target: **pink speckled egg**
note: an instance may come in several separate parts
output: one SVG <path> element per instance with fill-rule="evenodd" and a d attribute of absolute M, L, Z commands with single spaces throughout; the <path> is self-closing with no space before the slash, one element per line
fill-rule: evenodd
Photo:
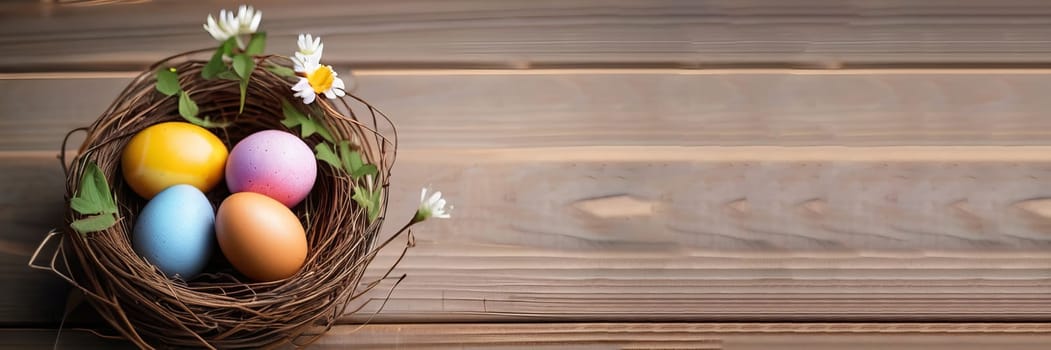
<path fill-rule="evenodd" d="M 228 188 L 232 193 L 243 192 L 252 192 L 262 194 L 272 198 L 291 208 L 303 200 L 310 192 L 315 182 L 317 174 L 317 166 L 313 152 L 299 137 L 287 132 L 276 130 L 265 130 L 253 134 L 238 142 L 231 151 L 228 157 L 225 170 L 225 176 Z"/>

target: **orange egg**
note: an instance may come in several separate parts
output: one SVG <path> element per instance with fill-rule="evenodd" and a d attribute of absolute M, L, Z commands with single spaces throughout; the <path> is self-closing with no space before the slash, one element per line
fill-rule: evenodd
<path fill-rule="evenodd" d="M 125 147 L 122 154 L 122 167 L 124 178 L 131 188 L 142 197 L 149 199 L 168 187 L 179 184 L 189 184 L 206 193 L 214 188 L 224 176 L 225 163 L 228 155 L 228 150 L 218 137 L 202 127 L 182 122 L 165 122 L 148 127 L 134 136 Z"/>
<path fill-rule="evenodd" d="M 305 262 L 307 251 L 307 243 L 304 228 L 294 213 L 282 203 L 264 195 L 252 192 L 239 192 L 231 195 L 224 200 L 218 210 L 215 221 L 216 235 L 221 251 L 235 268 L 249 278 L 259 281 L 272 281 L 287 278 L 298 272 Z"/>

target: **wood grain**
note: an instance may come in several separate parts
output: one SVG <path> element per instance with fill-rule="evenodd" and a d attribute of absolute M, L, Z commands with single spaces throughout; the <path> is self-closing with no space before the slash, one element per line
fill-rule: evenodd
<path fill-rule="evenodd" d="M 372 324 L 361 327 L 354 325 L 337 326 L 311 347 L 322 349 L 543 349 L 691 349 L 696 350 L 799 349 L 817 350 L 832 349 L 975 350 L 981 349 L 1028 350 L 1044 349 L 1051 340 L 1047 324 L 936 324 L 924 323 L 895 325 L 855 323 L 822 324 L 818 323 L 785 324 L 767 323 L 734 324 L 672 323 L 600 323 L 542 324 L 528 323 L 524 324 Z M 8 341 L 0 342 L 0 349 L 26 349 L 52 347 L 57 339 L 54 330 L 32 329 L 0 329 L 0 337 Z M 102 349 L 130 348 L 126 343 L 102 339 L 83 331 L 65 330 L 58 339 L 57 348 Z"/>
<path fill-rule="evenodd" d="M 795 319 L 1046 319 L 1050 310 L 1046 217 L 1018 205 L 1049 196 L 1047 161 L 891 160 L 824 153 L 833 161 L 794 160 L 794 149 L 766 151 L 769 160 L 686 160 L 662 157 L 660 149 L 640 148 L 650 159 L 619 160 L 606 149 L 572 152 L 556 151 L 546 158 L 535 158 L 532 153 L 492 151 L 492 158 L 473 158 L 451 150 L 406 152 L 395 179 L 409 189 L 430 183 L 443 190 L 456 205 L 456 220 L 436 223 L 417 233 L 416 246 L 401 268 L 409 275 L 379 318 L 394 321 L 421 321 L 440 317 L 461 320 L 627 320 L 643 318 L 672 320 Z M 653 206 L 653 214 L 603 217 L 580 210 L 577 203 L 623 195 Z M 686 151 L 700 159 L 723 150 L 699 148 Z M 392 213 L 409 212 L 410 202 L 393 202 Z M 380 300 L 376 298 L 366 310 L 375 310 Z"/>
<path fill-rule="evenodd" d="M 535 149 L 481 150 L 403 150 L 394 177 L 390 219 L 394 224 L 408 219 L 422 185 L 439 187 L 456 206 L 454 220 L 429 222 L 416 231 L 416 244 L 397 272 L 409 275 L 376 319 L 384 322 L 485 321 L 561 321 L 904 320 L 1051 320 L 1051 241 L 1045 232 L 1051 219 L 1041 211 L 1051 194 L 1051 152 L 1031 152 L 1028 159 L 997 158 L 987 149 L 917 147 L 905 152 L 880 152 L 847 148 L 817 152 L 803 148 L 766 148 L 751 160 L 741 149 L 712 147 L 682 148 L 644 147 L 578 148 L 573 151 Z M 54 160 L 35 152 L 5 155 L 5 176 L 13 177 L 2 203 L 12 222 L 28 222 L 3 240 L 15 245 L 31 245 L 57 224 L 62 200 L 54 188 L 59 181 L 37 175 L 58 167 Z M 12 268 L 2 285 L 22 286 L 0 302 L 21 320 L 54 321 L 54 315 L 34 313 L 39 304 L 61 305 L 65 295 L 30 282 L 43 278 L 39 272 Z M 594 215 L 577 204 L 624 196 L 653 207 L 649 214 Z M 363 300 L 364 313 L 348 316 L 346 322 L 362 321 L 380 308 L 385 287 Z M 393 246 L 370 272 L 370 279 L 378 276 L 400 247 Z M 28 255 L 15 251 L 4 257 L 11 263 L 24 261 Z M 55 194 L 27 204 L 22 198 Z M 30 294 L 41 304 L 26 302 Z M 998 149 L 1010 154 L 1012 146 Z"/>
<path fill-rule="evenodd" d="M 417 232 L 418 243 L 398 272 L 409 276 L 377 319 L 386 322 L 484 321 L 979 320 L 1051 320 L 1051 255 L 1048 240 L 1051 150 L 1041 130 L 1047 129 L 1046 70 L 990 70 L 706 71 L 672 70 L 406 71 L 374 70 L 360 74 L 361 94 L 384 108 L 401 127 L 402 153 L 396 169 L 391 221 L 407 220 L 420 185 L 440 187 L 457 206 L 455 220 L 432 223 Z M 62 206 L 54 147 L 67 129 L 89 123 L 129 78 L 127 73 L 7 74 L 0 82 L 5 113 L 0 120 L 4 221 L 5 273 L 1 323 L 56 323 L 65 295 L 58 281 L 22 267 L 32 245 L 58 223 Z M 379 308 L 383 290 L 363 301 L 364 312 L 344 321 L 361 321 Z M 47 93 L 63 96 L 63 103 L 51 103 Z"/>
<path fill-rule="evenodd" d="M 406 149 L 439 148 L 493 148 L 601 146 L 956 146 L 1051 145 L 1051 118 L 1045 117 L 1051 106 L 1045 92 L 1051 91 L 1051 70 L 846 70 L 835 73 L 789 70 L 751 71 L 632 70 L 448 71 L 421 70 L 413 71 L 363 71 L 358 78 L 359 94 L 384 110 L 398 124 L 401 146 Z M 65 131 L 91 123 L 114 99 L 130 78 L 130 73 L 93 73 L 68 75 L 7 74 L 0 77 L 0 106 L 0 151 L 56 149 Z"/>
<path fill-rule="evenodd" d="M 57 323 L 64 309 L 68 285 L 52 275 L 39 271 L 29 270 L 26 263 L 43 236 L 39 235 L 41 227 L 56 227 L 62 221 L 63 209 L 64 176 L 55 159 L 19 157 L 0 157 L 0 214 L 0 316 L 0 326 L 27 326 Z"/>
<path fill-rule="evenodd" d="M 668 324 L 657 323 L 598 324 L 506 324 L 428 325 L 369 325 L 355 332 L 353 326 L 339 327 L 321 339 L 319 347 L 391 348 L 468 348 L 533 349 L 537 348 L 632 349 L 721 349 L 729 350 L 750 349 L 872 349 L 882 348 L 905 349 L 983 349 L 992 347 L 1007 349 L 1042 349 L 1050 339 L 1046 325 L 1018 324 L 920 324 L 897 326 L 874 324 Z"/>
<path fill-rule="evenodd" d="M 354 68 L 359 94 L 385 109 L 400 127 L 401 145 L 388 221 L 408 220 L 420 186 L 439 187 L 456 206 L 453 220 L 428 223 L 415 231 L 416 244 L 395 274 L 408 276 L 384 305 L 385 289 L 361 299 L 362 313 L 347 314 L 318 348 L 429 348 L 924 349 L 1045 349 L 1051 337 L 1051 147 L 1050 90 L 1051 4 L 1036 0 L 834 1 L 572 1 L 520 3 L 462 0 L 444 2 L 318 1 L 307 5 L 259 0 L 273 53 L 291 52 L 294 35 L 308 31 L 326 38 L 326 60 L 345 73 Z M 50 348 L 61 316 L 67 285 L 24 264 L 45 232 L 62 224 L 62 175 L 53 156 L 63 133 L 93 121 L 138 69 L 171 53 L 215 44 L 199 27 L 205 15 L 236 2 L 40 2 L 0 3 L 0 221 L 0 348 Z M 113 348 L 125 345 L 69 330 L 59 345 L 82 348 Z M 366 281 L 377 277 L 401 248 L 394 245 L 369 271 Z M 74 325 L 93 325 L 91 318 L 73 318 Z M 365 320 L 389 323 L 357 326 Z"/>
<path fill-rule="evenodd" d="M 377 67 L 480 67 L 517 68 L 567 66 L 701 67 L 727 65 L 789 65 L 831 68 L 861 64 L 1047 63 L 1051 39 L 1051 5 L 1038 0 L 986 1 L 977 0 L 895 1 L 866 2 L 833 0 L 783 1 L 572 1 L 538 2 L 449 1 L 443 2 L 405 1 L 394 4 L 382 1 L 359 1 L 350 5 L 337 0 L 315 1 L 309 6 L 272 0 L 253 1 L 266 15 L 262 27 L 270 33 L 271 52 L 291 52 L 297 33 L 309 32 L 326 37 L 326 57 L 333 62 Z M 234 7 L 240 2 L 99 2 L 68 5 L 47 1 L 5 3 L 0 9 L 0 70 L 11 71 L 139 67 L 172 53 L 209 46 L 214 41 L 200 28 L 207 14 Z"/>

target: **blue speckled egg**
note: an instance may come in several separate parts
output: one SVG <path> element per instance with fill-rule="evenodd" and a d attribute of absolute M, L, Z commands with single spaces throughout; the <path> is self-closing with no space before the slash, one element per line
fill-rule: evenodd
<path fill-rule="evenodd" d="M 215 244 L 214 228 L 215 214 L 210 203 L 204 194 L 194 186 L 183 184 L 166 188 L 150 200 L 138 216 L 134 229 L 132 241 L 135 252 L 157 267 L 168 276 L 189 280 L 201 272 L 211 257 Z"/>

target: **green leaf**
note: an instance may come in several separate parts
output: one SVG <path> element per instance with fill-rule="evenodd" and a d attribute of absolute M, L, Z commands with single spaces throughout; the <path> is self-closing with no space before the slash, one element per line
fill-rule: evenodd
<path fill-rule="evenodd" d="M 102 205 L 98 203 L 82 197 L 76 197 L 71 199 L 70 204 L 71 208 L 77 212 L 83 215 L 97 214 L 102 212 L 104 209 Z"/>
<path fill-rule="evenodd" d="M 195 119 L 199 111 L 197 104 L 190 98 L 189 94 L 185 91 L 181 91 L 180 95 L 179 104 L 179 112 L 181 116 L 188 120 Z"/>
<path fill-rule="evenodd" d="M 355 170 L 360 169 L 363 165 L 364 163 L 361 157 L 360 153 L 356 152 L 357 151 L 352 151 L 349 156 L 350 160 L 351 168 Z"/>
<path fill-rule="evenodd" d="M 201 70 L 201 74 L 203 78 L 208 80 L 213 79 L 221 72 L 228 71 L 226 66 L 223 60 L 223 51 L 221 46 L 216 51 L 211 58 Z"/>
<path fill-rule="evenodd" d="M 317 128 L 316 124 L 312 122 L 312 120 L 308 119 L 300 124 L 301 130 L 301 137 L 305 138 L 310 136 L 317 132 Z"/>
<path fill-rule="evenodd" d="M 373 204 L 371 207 L 372 210 L 368 213 L 369 215 L 370 222 L 375 221 L 380 213 L 382 202 L 382 189 L 378 186 L 372 193 L 371 199 Z"/>
<path fill-rule="evenodd" d="M 354 169 L 357 169 L 353 165 L 350 158 L 352 153 L 357 153 L 351 151 L 350 144 L 349 142 L 344 140 L 339 142 L 338 146 L 343 168 L 347 174 L 352 174 Z M 360 162 L 360 154 L 357 158 L 358 158 Z"/>
<path fill-rule="evenodd" d="M 332 135 L 324 124 L 302 113 L 287 101 L 283 101 L 282 107 L 283 113 L 285 118 L 281 121 L 283 125 L 291 129 L 297 126 L 301 127 L 301 137 L 306 138 L 316 133 L 320 134 L 322 138 L 329 142 L 334 142 Z"/>
<path fill-rule="evenodd" d="M 334 139 L 333 137 L 327 128 L 323 123 L 315 121 L 311 119 L 317 132 L 319 134 L 323 137 L 322 138 L 332 143 Z"/>
<path fill-rule="evenodd" d="M 79 213 L 85 215 L 101 213 L 116 213 L 117 209 L 104 174 L 93 161 L 85 167 L 85 171 L 81 178 L 81 185 L 77 194 L 71 201 L 71 207 Z"/>
<path fill-rule="evenodd" d="M 179 106 L 179 113 L 185 120 L 195 125 L 207 128 L 222 128 L 228 126 L 229 122 L 213 122 L 207 117 L 202 118 L 198 117 L 199 109 L 196 103 L 190 98 L 189 94 L 184 91 L 182 91 L 180 95 Z"/>
<path fill-rule="evenodd" d="M 381 195 L 380 197 L 381 191 L 378 189 L 372 192 L 370 192 L 361 186 L 355 186 L 352 198 L 358 205 L 366 209 L 367 216 L 370 222 L 375 220 L 378 216 L 380 209 Z"/>
<path fill-rule="evenodd" d="M 360 153 L 351 149 L 349 141 L 341 141 L 339 144 L 339 153 L 345 172 L 350 175 L 352 179 L 356 180 L 368 175 L 373 175 L 378 174 L 378 168 L 374 165 L 365 163 Z"/>
<path fill-rule="evenodd" d="M 238 45 L 236 36 L 232 36 L 222 43 L 219 48 L 223 55 L 228 56 L 228 57 L 232 56 L 233 50 Z"/>
<path fill-rule="evenodd" d="M 95 163 L 89 163 L 86 167 L 81 179 L 79 190 L 75 197 L 71 199 L 70 205 L 74 210 L 83 215 L 88 215 L 109 212 L 115 213 L 116 209 L 109 192 L 109 188 L 104 176 Z"/>
<path fill-rule="evenodd" d="M 234 72 L 230 70 L 224 70 L 216 75 L 217 78 L 226 80 L 237 81 L 241 81 L 242 79 Z"/>
<path fill-rule="evenodd" d="M 374 175 L 378 174 L 378 169 L 375 165 L 371 164 L 364 164 L 364 165 L 354 170 L 351 174 L 351 178 L 360 178 L 364 177 L 368 175 Z"/>
<path fill-rule="evenodd" d="M 352 198 L 358 205 L 366 209 L 367 216 L 370 222 L 374 221 L 377 219 L 380 212 L 382 201 L 382 190 L 378 188 L 371 192 L 362 186 L 355 186 Z"/>
<path fill-rule="evenodd" d="M 95 162 L 90 162 L 85 168 L 78 192 L 75 197 L 70 200 L 70 207 L 81 215 L 92 215 L 92 216 L 75 221 L 70 225 L 73 229 L 82 234 L 105 229 L 113 225 L 116 220 L 114 216 L 117 212 L 117 206 L 104 175 Z"/>
<path fill-rule="evenodd" d="M 263 53 L 265 49 L 267 33 L 263 32 L 257 32 L 252 35 L 250 40 L 245 49 L 245 53 L 249 55 L 259 55 Z"/>
<path fill-rule="evenodd" d="M 202 118 L 200 117 L 185 117 L 184 115 L 184 119 L 192 124 L 206 128 L 224 128 L 230 126 L 232 122 L 219 122 L 213 121 L 208 117 L 206 116 Z"/>
<path fill-rule="evenodd" d="M 90 232 L 102 231 L 112 226 L 116 223 L 115 215 L 106 213 L 104 214 L 95 215 L 74 221 L 70 225 L 73 229 L 82 235 L 85 235 Z"/>
<path fill-rule="evenodd" d="M 346 166 L 346 169 L 349 174 L 356 178 L 357 176 L 353 176 L 357 171 L 359 169 L 363 166 L 364 163 L 359 152 L 350 150 L 349 147 L 349 142 L 344 141 L 340 143 L 342 147 L 345 142 L 348 146 L 345 148 L 341 147 L 341 156 Z"/>
<path fill-rule="evenodd" d="M 271 65 L 266 68 L 267 70 L 279 76 L 286 77 L 294 77 L 297 75 L 293 69 L 287 67 L 276 65 Z"/>
<path fill-rule="evenodd" d="M 354 193 L 352 197 L 359 205 L 365 208 L 370 207 L 372 203 L 370 194 L 364 187 L 356 185 L 353 189 Z"/>
<path fill-rule="evenodd" d="M 308 119 L 299 110 L 295 108 L 287 101 L 283 99 L 282 104 L 282 110 L 284 117 L 281 121 L 282 124 L 288 128 L 292 128 L 301 124 L 304 119 Z"/>
<path fill-rule="evenodd" d="M 202 77 L 209 80 L 218 77 L 221 73 L 229 71 L 228 67 L 223 60 L 224 56 L 228 56 L 232 53 L 232 49 L 236 46 L 236 38 L 231 37 L 220 45 L 213 54 L 211 58 L 202 69 L 201 73 Z"/>
<path fill-rule="evenodd" d="M 245 54 L 238 54 L 233 57 L 233 68 L 236 73 L 241 79 L 239 86 L 240 92 L 240 96 L 239 113 L 243 113 L 247 92 L 247 88 L 251 74 L 255 67 L 255 62 L 251 57 Z"/>
<path fill-rule="evenodd" d="M 102 207 L 102 213 L 117 213 L 117 207 L 104 173 L 101 170 L 95 163 L 90 163 L 86 169 L 89 181 L 94 182 L 93 187 L 97 189 L 97 194 L 98 202 Z"/>
<path fill-rule="evenodd" d="M 172 96 L 179 92 L 180 89 L 177 75 L 174 68 L 169 68 L 161 67 L 156 72 L 156 90 L 168 96 Z"/>
<path fill-rule="evenodd" d="M 249 55 L 243 54 L 238 54 L 233 57 L 233 66 L 234 70 L 237 74 L 243 80 L 248 80 L 251 74 L 255 67 L 255 64 L 253 60 Z"/>
<path fill-rule="evenodd" d="M 102 202 L 100 191 L 89 167 L 82 176 L 79 190 L 75 197 L 71 201 L 71 207 L 79 213 L 83 215 L 97 214 L 103 211 L 105 206 Z M 90 167 L 95 164 L 92 163 L 88 165 Z"/>
<path fill-rule="evenodd" d="M 337 169 L 341 169 L 341 163 L 339 158 L 328 143 L 320 143 L 315 146 L 316 156 L 317 159 L 323 161 L 333 167 Z"/>

